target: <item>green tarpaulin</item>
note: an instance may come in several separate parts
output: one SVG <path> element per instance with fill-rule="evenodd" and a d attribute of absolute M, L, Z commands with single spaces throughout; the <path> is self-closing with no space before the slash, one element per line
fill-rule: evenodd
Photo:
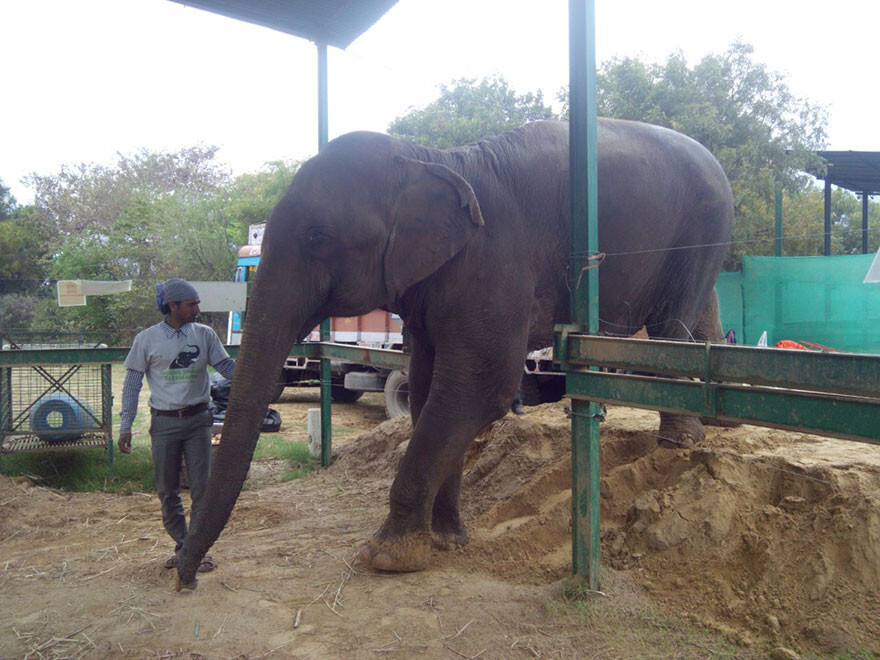
<path fill-rule="evenodd" d="M 725 332 L 734 328 L 738 343 L 756 345 L 763 331 L 768 332 L 768 345 L 772 346 L 781 339 L 815 343 L 848 352 L 880 353 L 880 284 L 863 284 L 864 279 L 873 259 L 873 254 L 829 257 L 744 257 L 742 272 L 721 273 L 716 285 L 721 307 L 722 324 Z"/>

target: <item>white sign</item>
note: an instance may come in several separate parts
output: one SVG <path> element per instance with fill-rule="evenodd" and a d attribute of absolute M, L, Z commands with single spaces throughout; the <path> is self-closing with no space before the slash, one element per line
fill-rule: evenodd
<path fill-rule="evenodd" d="M 867 274 L 863 282 L 864 283 L 880 283 L 880 251 L 879 249 L 874 258 Z"/>
<path fill-rule="evenodd" d="M 59 280 L 57 283 L 57 298 L 59 307 L 76 306 L 86 306 L 86 298 L 82 291 L 81 281 L 77 280 Z"/>
<path fill-rule="evenodd" d="M 225 282 L 203 281 L 192 281 L 191 283 L 198 293 L 200 301 L 199 306 L 201 312 L 241 311 L 246 309 L 247 287 L 246 282 Z"/>
<path fill-rule="evenodd" d="M 61 307 L 86 305 L 86 296 L 103 295 L 110 295 L 131 291 L 131 280 L 117 281 L 64 280 L 58 280 L 57 285 L 57 291 L 58 305 Z"/>
<path fill-rule="evenodd" d="M 257 224 L 253 224 L 249 226 L 248 235 L 248 245 L 261 245 L 266 224 L 267 223 L 259 223 Z"/>

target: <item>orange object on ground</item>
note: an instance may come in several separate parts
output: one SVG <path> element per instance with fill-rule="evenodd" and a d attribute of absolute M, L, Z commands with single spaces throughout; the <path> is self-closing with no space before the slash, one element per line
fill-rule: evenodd
<path fill-rule="evenodd" d="M 798 342 L 791 340 L 781 340 L 775 344 L 775 348 L 806 350 L 811 350 L 815 351 L 837 353 L 841 352 L 840 350 L 811 342 L 803 341 Z"/>
<path fill-rule="evenodd" d="M 775 343 L 775 348 L 790 349 L 809 350 L 807 346 L 792 340 L 782 340 Z"/>

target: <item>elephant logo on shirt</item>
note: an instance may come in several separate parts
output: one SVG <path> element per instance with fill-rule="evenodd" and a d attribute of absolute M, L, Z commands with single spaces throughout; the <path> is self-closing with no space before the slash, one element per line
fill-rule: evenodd
<path fill-rule="evenodd" d="M 169 369 L 182 369 L 190 367 L 198 357 L 200 354 L 199 346 L 186 344 L 195 350 L 190 351 L 183 350 L 178 355 L 169 365 Z"/>

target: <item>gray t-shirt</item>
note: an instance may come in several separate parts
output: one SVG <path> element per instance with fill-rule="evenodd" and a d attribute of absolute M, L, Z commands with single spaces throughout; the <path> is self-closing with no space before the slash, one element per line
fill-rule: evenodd
<path fill-rule="evenodd" d="M 161 410 L 174 410 L 210 401 L 210 386 L 207 369 L 207 365 L 214 365 L 229 357 L 214 330 L 204 324 L 188 323 L 176 332 L 166 324 L 161 322 L 137 334 L 124 364 L 125 368 L 145 372 L 151 392 L 149 403 L 151 407 Z"/>

